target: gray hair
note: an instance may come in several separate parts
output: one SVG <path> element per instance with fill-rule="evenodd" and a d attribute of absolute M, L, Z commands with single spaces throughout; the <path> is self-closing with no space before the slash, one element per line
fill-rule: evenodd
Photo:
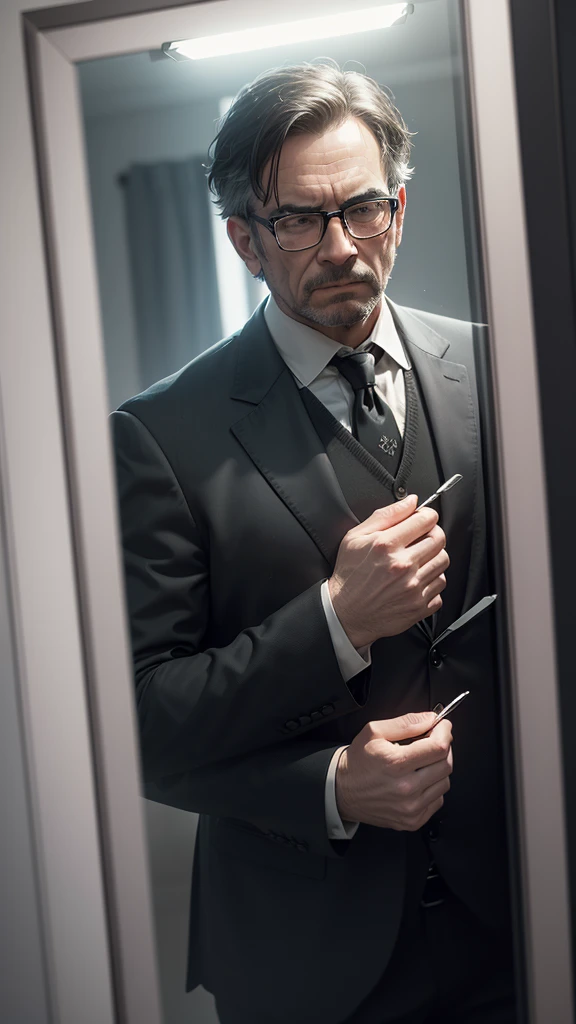
<path fill-rule="evenodd" d="M 208 183 L 223 217 L 238 216 L 247 219 L 252 212 L 251 201 L 254 195 L 266 206 L 273 194 L 279 206 L 277 180 L 281 149 L 288 136 L 307 133 L 319 135 L 351 118 L 358 118 L 368 127 L 378 142 L 390 192 L 395 195 L 402 184 L 410 178 L 412 170 L 408 165 L 412 135 L 386 92 L 372 79 L 360 73 L 341 70 L 334 61 L 305 63 L 266 70 L 239 92 L 220 124 L 218 132 L 210 147 L 211 164 L 209 168 Z M 267 182 L 263 182 L 263 171 L 270 160 L 270 172 Z"/>

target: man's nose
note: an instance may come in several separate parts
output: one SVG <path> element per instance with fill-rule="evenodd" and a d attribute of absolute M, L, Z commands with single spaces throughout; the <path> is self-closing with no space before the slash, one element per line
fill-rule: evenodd
<path fill-rule="evenodd" d="M 346 229 L 342 219 L 334 216 L 328 223 L 327 229 L 318 252 L 318 258 L 320 262 L 330 262 L 336 264 L 343 264 L 353 255 L 357 255 L 358 251 L 353 238 Z"/>

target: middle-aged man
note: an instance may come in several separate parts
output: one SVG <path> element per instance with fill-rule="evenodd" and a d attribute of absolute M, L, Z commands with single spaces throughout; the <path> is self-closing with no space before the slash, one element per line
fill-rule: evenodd
<path fill-rule="evenodd" d="M 240 331 L 124 405 L 113 417 L 144 778 L 149 797 L 201 814 L 194 869 L 188 988 L 201 983 L 215 994 L 221 1024 L 446 1024 L 511 1024 L 515 1017 L 490 610 L 480 601 L 490 592 L 471 324 L 397 306 L 384 297 L 404 225 L 410 134 L 388 97 L 369 78 L 323 63 L 270 70 L 239 93 L 216 137 L 210 179 L 234 246 L 253 275 L 263 275 L 272 295 Z M 471 694 L 454 715 L 454 766 L 451 725 L 430 712 L 466 689 Z M 416 505 L 457 472 L 464 478 L 439 501 L 440 513 Z M 442 231 L 442 207 L 437 208 L 434 230 Z"/>

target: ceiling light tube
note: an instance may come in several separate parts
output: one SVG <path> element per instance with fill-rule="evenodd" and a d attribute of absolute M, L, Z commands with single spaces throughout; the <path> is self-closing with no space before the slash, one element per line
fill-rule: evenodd
<path fill-rule="evenodd" d="M 316 40 L 322 40 L 390 27 L 405 20 L 407 15 L 412 13 L 414 5 L 410 3 L 398 3 L 389 5 L 358 10 L 354 9 L 344 13 L 267 26 L 263 26 L 210 36 L 165 43 L 162 48 L 165 53 L 177 60 L 189 59 L 194 60 L 264 49 Z"/>

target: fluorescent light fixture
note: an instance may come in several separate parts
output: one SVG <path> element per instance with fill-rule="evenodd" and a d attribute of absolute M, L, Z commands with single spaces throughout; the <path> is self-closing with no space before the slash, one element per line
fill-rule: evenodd
<path fill-rule="evenodd" d="M 384 6 L 361 9 L 352 9 L 347 12 L 291 22 L 253 28 L 198 38 L 165 43 L 162 48 L 165 53 L 177 60 L 195 60 L 263 49 L 316 40 L 322 40 L 382 29 L 404 21 L 414 8 L 413 3 L 397 3 Z"/>

